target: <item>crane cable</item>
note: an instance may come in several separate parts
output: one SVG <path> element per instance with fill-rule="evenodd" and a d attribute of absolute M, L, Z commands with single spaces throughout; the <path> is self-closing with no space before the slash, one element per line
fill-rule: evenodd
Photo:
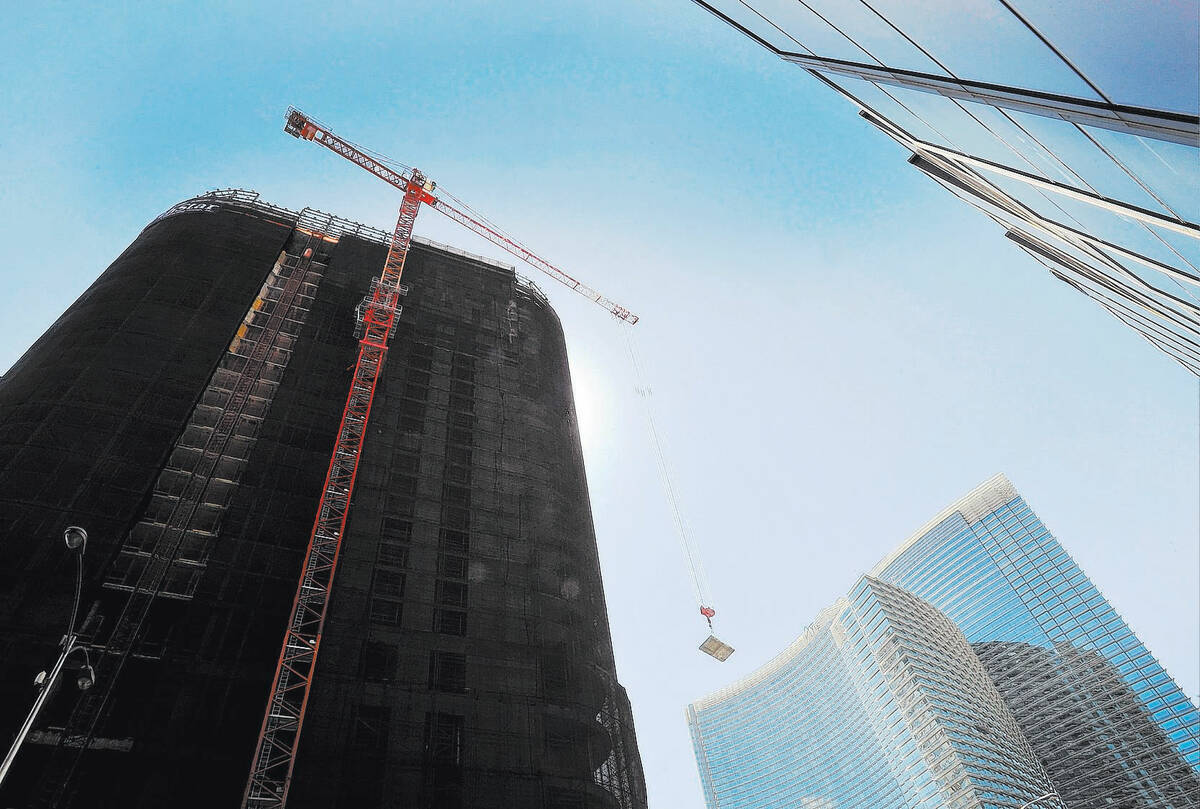
<path fill-rule="evenodd" d="M 633 368 L 636 382 L 635 390 L 643 401 L 651 442 L 654 448 L 660 473 L 670 506 L 678 537 L 699 609 L 711 629 L 715 610 L 711 605 L 710 591 L 706 575 L 697 549 L 692 541 L 680 508 L 662 440 L 656 425 L 652 403 L 652 389 L 645 383 L 635 347 L 632 329 L 626 329 L 626 344 Z M 527 250 L 516 238 L 508 234 L 493 222 L 444 188 L 439 186 L 438 194 L 452 200 L 460 207 L 514 244 Z M 413 168 L 384 154 L 347 140 L 350 145 L 399 173 L 411 175 Z M 331 131 L 322 122 L 309 118 L 327 131 Z"/>
<path fill-rule="evenodd" d="M 633 369 L 635 380 L 635 390 L 643 402 L 649 432 L 663 484 L 671 510 L 678 537 L 697 603 L 711 630 L 715 609 L 711 607 L 710 589 L 698 550 L 693 542 L 681 510 L 673 481 L 662 438 L 656 424 L 653 405 L 653 390 L 645 383 L 642 368 L 635 346 L 633 328 L 625 328 L 626 345 Z"/>

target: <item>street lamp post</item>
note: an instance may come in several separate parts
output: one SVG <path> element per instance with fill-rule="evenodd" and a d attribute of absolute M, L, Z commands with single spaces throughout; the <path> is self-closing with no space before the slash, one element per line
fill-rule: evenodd
<path fill-rule="evenodd" d="M 4 783 L 12 764 L 41 711 L 48 701 L 69 658 L 75 651 L 82 651 L 85 663 L 79 670 L 77 685 L 82 691 L 93 686 L 95 677 L 85 645 L 80 643 L 75 626 L 81 597 L 83 574 L 83 555 L 86 547 L 87 535 L 85 530 L 77 526 L 71 526 L 64 530 L 64 541 L 68 549 L 74 553 L 76 561 L 76 577 L 73 604 L 67 633 L 63 637 L 60 643 L 62 651 L 48 675 L 43 670 L 34 681 L 40 691 L 0 767 L 0 787 Z"/>
<path fill-rule="evenodd" d="M 1048 798 L 1059 798 L 1058 794 L 1052 791 L 1038 797 L 1017 808 L 1020 809 L 1028 809 L 1034 805 Z"/>

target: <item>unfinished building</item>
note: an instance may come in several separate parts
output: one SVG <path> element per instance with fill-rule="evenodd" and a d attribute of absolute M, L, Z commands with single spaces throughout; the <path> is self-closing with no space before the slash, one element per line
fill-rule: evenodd
<path fill-rule="evenodd" d="M 267 205 L 251 193 L 228 191 L 187 200 L 158 217 L 0 381 L 0 536 L 9 560 L 0 570 L 0 738 L 10 738 L 30 705 L 32 675 L 52 661 L 70 609 L 72 564 L 57 538 L 68 523 L 89 530 L 80 624 L 96 670 L 96 686 L 84 692 L 62 685 L 23 747 L 0 797 L 0 805 L 82 807 L 231 806 L 241 800 L 356 354 L 355 314 L 385 258 L 389 234 L 307 209 L 298 213 Z M 645 807 L 645 790 L 628 700 L 617 682 L 562 329 L 543 294 L 508 266 L 415 239 L 403 275 L 409 289 L 376 393 L 291 788 L 291 807 Z"/>

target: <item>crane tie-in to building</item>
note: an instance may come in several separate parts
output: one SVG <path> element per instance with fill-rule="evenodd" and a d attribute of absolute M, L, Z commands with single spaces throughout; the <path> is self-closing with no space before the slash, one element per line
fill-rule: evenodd
<path fill-rule="evenodd" d="M 362 333 L 351 383 L 276 668 L 242 804 L 245 809 L 285 806 L 313 679 L 328 606 L 374 395 L 400 308 L 402 270 L 412 237 L 413 224 L 422 204 L 436 210 L 598 304 L 627 325 L 637 324 L 638 317 L 555 266 L 459 202 L 457 206 L 434 194 L 437 185 L 417 169 L 398 164 L 347 141 L 300 111 L 289 107 L 285 127 L 287 134 L 323 145 L 404 192 L 400 210 L 381 275 L 373 283 L 363 316 Z"/>

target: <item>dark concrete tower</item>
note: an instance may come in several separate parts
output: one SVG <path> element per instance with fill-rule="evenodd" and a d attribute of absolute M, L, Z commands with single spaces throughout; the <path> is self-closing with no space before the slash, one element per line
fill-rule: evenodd
<path fill-rule="evenodd" d="M 7 744 L 33 698 L 30 677 L 53 661 L 70 610 L 72 562 L 59 537 L 65 524 L 83 524 L 90 532 L 81 615 L 98 685 L 81 695 L 69 682 L 59 688 L 19 756 L 0 806 L 233 806 L 240 798 L 353 364 L 355 310 L 386 256 L 386 234 L 308 210 L 297 214 L 226 192 L 183 202 L 151 225 L 0 381 L 0 537 L 7 563 L 0 567 L 0 738 Z M 644 807 L 645 793 L 628 702 L 616 677 L 561 324 L 538 289 L 502 265 L 429 243 L 414 243 L 404 275 L 410 289 L 376 396 L 291 792 L 291 807 Z"/>

